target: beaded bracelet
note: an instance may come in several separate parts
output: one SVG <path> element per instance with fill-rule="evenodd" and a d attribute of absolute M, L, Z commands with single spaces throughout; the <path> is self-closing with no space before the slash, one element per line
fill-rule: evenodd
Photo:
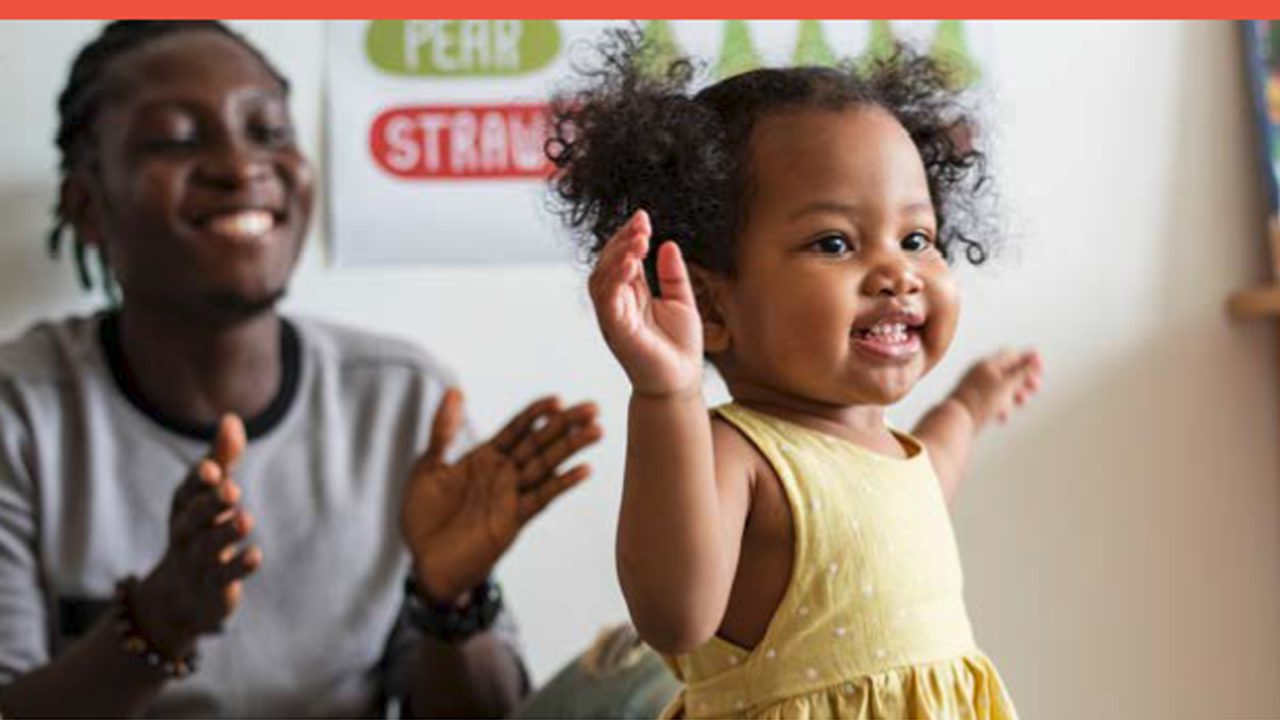
<path fill-rule="evenodd" d="M 158 670 L 167 678 L 183 678 L 195 672 L 198 666 L 198 654 L 194 649 L 185 656 L 178 658 L 170 657 L 159 650 L 154 643 L 145 636 L 137 623 L 134 604 L 134 591 L 138 582 L 136 577 L 131 575 L 124 578 L 115 586 L 114 601 L 114 613 L 115 627 L 121 639 L 121 648 L 127 653 L 141 658 L 150 667 Z"/>
<path fill-rule="evenodd" d="M 487 579 L 470 592 L 469 601 L 464 608 L 432 603 L 420 594 L 416 581 L 410 576 L 404 581 L 405 609 L 410 623 L 422 631 L 446 643 L 456 644 L 490 628 L 503 608 L 503 600 L 500 588 L 493 580 Z"/>

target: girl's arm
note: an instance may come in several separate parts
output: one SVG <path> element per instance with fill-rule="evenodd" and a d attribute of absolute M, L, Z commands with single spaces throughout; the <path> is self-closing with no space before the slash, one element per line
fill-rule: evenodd
<path fill-rule="evenodd" d="M 736 453 L 713 453 L 713 429 L 700 391 L 671 397 L 633 395 L 630 402 L 626 470 L 617 547 L 619 577 L 634 624 L 643 639 L 660 652 L 678 654 L 692 650 L 710 638 L 722 622 L 732 586 L 749 504 L 748 470 Z"/>
<path fill-rule="evenodd" d="M 1017 352 L 1005 350 L 997 353 L 974 364 L 947 398 L 927 412 L 916 426 L 914 433 L 927 447 L 948 504 L 952 501 L 968 465 L 972 445 L 978 434 L 992 418 L 1003 424 L 1016 407 L 1020 407 L 1040 389 L 1044 363 L 1036 350 Z"/>
<path fill-rule="evenodd" d="M 619 576 L 632 618 L 643 639 L 662 653 L 681 653 L 709 639 L 721 622 L 731 589 L 749 498 L 748 474 L 727 454 L 714 454 L 712 426 L 702 394 L 702 327 L 686 268 L 675 243 L 665 243 L 658 251 L 659 298 L 651 295 L 642 267 L 651 232 L 647 216 L 641 210 L 605 245 L 591 279 L 591 294 L 605 339 L 632 381 L 633 391 L 630 405 L 625 480 L 617 546 Z"/>

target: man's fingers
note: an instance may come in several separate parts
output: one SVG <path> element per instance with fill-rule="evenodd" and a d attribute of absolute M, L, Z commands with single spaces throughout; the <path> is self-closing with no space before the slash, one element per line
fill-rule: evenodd
<path fill-rule="evenodd" d="M 526 523 L 543 510 L 554 500 L 568 490 L 587 479 L 591 473 L 590 465 L 579 465 L 536 487 L 521 493 L 519 499 L 518 516 L 520 524 Z"/>
<path fill-rule="evenodd" d="M 563 463 L 581 450 L 599 441 L 603 435 L 602 427 L 592 421 L 585 424 L 576 424 L 569 427 L 568 431 L 560 435 L 531 462 L 520 467 L 519 487 L 523 489 L 539 485 Z"/>
<path fill-rule="evenodd" d="M 233 482 L 227 481 L 207 488 L 180 507 L 171 520 L 171 541 L 181 545 L 186 543 L 203 530 L 217 523 L 220 518 L 235 507 L 241 496 L 241 491 Z"/>
<path fill-rule="evenodd" d="M 559 410 L 560 402 L 559 398 L 555 396 L 547 396 L 534 401 L 504 426 L 494 437 L 492 442 L 501 453 L 509 454 L 518 442 L 532 429 L 536 422 L 548 414 Z"/>
<path fill-rule="evenodd" d="M 212 449 L 211 457 L 226 473 L 234 468 L 243 454 L 247 442 L 245 429 L 243 423 L 239 417 L 233 414 L 227 414 L 220 419 L 217 432 Z"/>
<path fill-rule="evenodd" d="M 586 402 L 574 406 L 562 412 L 555 413 L 541 426 L 518 441 L 509 454 L 517 465 L 523 465 L 539 454 L 570 430 L 572 426 L 591 422 L 598 414 L 598 408 L 594 403 Z"/>
<path fill-rule="evenodd" d="M 171 521 L 194 498 L 207 489 L 221 482 L 223 474 L 221 469 L 213 460 L 205 459 L 196 464 L 188 475 L 174 492 L 170 510 Z"/>
<path fill-rule="evenodd" d="M 262 564 L 263 556 L 261 549 L 255 545 L 240 550 L 227 561 L 219 564 L 213 569 L 211 578 L 217 586 L 226 586 L 242 579 L 255 571 Z"/>
<path fill-rule="evenodd" d="M 443 464 L 445 455 L 460 431 L 463 420 L 463 394 L 459 388 L 453 387 L 447 389 L 437 408 L 431 427 L 429 443 L 423 457 L 423 461 L 429 468 Z"/>
<path fill-rule="evenodd" d="M 219 563 L 225 560 L 226 551 L 247 537 L 254 524 L 251 516 L 243 510 L 238 510 L 221 523 L 205 529 L 192 540 L 191 552 L 194 557 L 208 563 Z"/>

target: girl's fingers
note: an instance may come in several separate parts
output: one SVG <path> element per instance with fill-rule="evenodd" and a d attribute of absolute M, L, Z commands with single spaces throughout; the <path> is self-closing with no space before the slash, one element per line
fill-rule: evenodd
<path fill-rule="evenodd" d="M 616 246 L 612 242 L 606 247 L 598 259 L 589 281 L 589 289 L 593 299 L 598 301 L 602 298 L 606 297 L 613 288 L 618 285 L 625 269 L 626 256 L 621 252 L 622 241 L 618 241 Z"/>
<path fill-rule="evenodd" d="M 1002 374 L 1007 373 L 1017 364 L 1020 358 L 1020 354 L 1009 348 L 1001 348 L 991 356 L 991 360 L 996 369 Z"/>
<path fill-rule="evenodd" d="M 618 258 L 609 273 L 605 276 L 602 291 L 607 295 L 617 292 L 622 289 L 635 284 L 637 279 L 644 280 L 644 259 L 647 254 L 648 240 L 634 239 L 622 246 L 623 252 Z"/>
<path fill-rule="evenodd" d="M 673 241 L 666 241 L 659 247 L 657 267 L 660 291 L 663 299 L 672 301 L 691 306 L 695 304 L 694 294 L 686 266 L 679 245 Z"/>
<path fill-rule="evenodd" d="M 642 259 L 647 250 L 649 230 L 648 215 L 642 210 L 638 210 L 626 224 L 621 228 L 607 241 L 596 262 L 596 269 L 607 275 L 627 258 L 638 253 Z"/>
<path fill-rule="evenodd" d="M 518 516 L 520 524 L 526 523 L 543 510 L 555 499 L 568 490 L 585 480 L 591 473 L 591 467 L 583 463 L 538 486 L 520 494 L 518 509 Z"/>

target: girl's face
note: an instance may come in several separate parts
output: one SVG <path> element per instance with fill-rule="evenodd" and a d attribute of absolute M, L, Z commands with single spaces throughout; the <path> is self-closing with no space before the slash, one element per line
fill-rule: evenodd
<path fill-rule="evenodd" d="M 94 122 L 90 166 L 87 172 L 91 210 L 76 223 L 83 236 L 104 246 L 126 301 L 200 308 L 212 312 L 252 312 L 267 308 L 283 293 L 306 232 L 313 196 L 313 172 L 297 148 L 284 90 L 262 62 L 234 40 L 214 32 L 192 31 L 161 38 L 113 61 L 102 81 L 105 99 Z"/>
<path fill-rule="evenodd" d="M 935 244 L 937 223 L 921 158 L 905 129 L 886 112 L 872 106 L 837 111 L 814 109 L 782 111 L 762 118 L 753 130 L 747 219 L 736 246 L 736 273 L 718 293 L 724 325 L 723 354 L 709 341 L 708 346 L 735 395 L 747 388 L 772 397 L 794 398 L 824 406 L 887 405 L 900 400 L 943 355 L 953 336 L 958 314 L 958 295 L 947 265 Z"/>

